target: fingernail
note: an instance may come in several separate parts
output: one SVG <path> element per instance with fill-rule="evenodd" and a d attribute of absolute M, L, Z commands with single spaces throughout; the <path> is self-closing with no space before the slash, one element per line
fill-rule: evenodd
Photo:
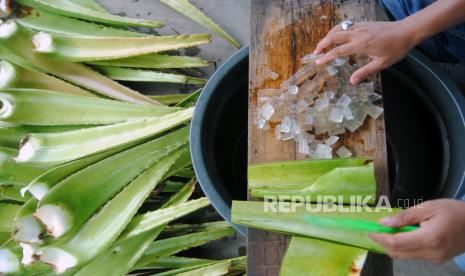
<path fill-rule="evenodd" d="M 387 226 L 391 226 L 395 224 L 395 219 L 392 217 L 384 217 L 386 218 L 382 218 L 380 221 L 381 224 Z"/>
<path fill-rule="evenodd" d="M 323 62 L 319 59 L 318 59 L 314 62 L 318 65 L 319 65 Z"/>
<path fill-rule="evenodd" d="M 357 84 L 360 82 L 360 78 L 358 77 L 352 77 L 352 81 L 351 79 L 352 84 L 356 85 Z"/>

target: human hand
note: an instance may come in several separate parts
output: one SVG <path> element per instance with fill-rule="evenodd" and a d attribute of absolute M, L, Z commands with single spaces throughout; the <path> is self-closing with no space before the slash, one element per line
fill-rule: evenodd
<path fill-rule="evenodd" d="M 455 256 L 465 252 L 465 202 L 447 199 L 429 201 L 401 212 L 393 216 L 382 219 L 380 223 L 386 226 L 395 227 L 400 227 L 411 225 L 420 224 L 420 228 L 416 230 L 409 232 L 394 234 L 370 234 L 369 236 L 385 248 L 387 253 L 393 258 L 404 259 L 423 259 L 431 261 L 435 263 L 441 263 Z"/>
<path fill-rule="evenodd" d="M 364 54 L 371 58 L 371 62 L 354 72 L 351 77 L 351 83 L 357 84 L 370 75 L 378 72 L 388 67 L 406 56 L 408 52 L 422 40 L 415 33 L 410 26 L 402 21 L 396 21 L 394 22 L 357 22 L 347 31 L 342 30 L 340 25 L 333 28 L 318 44 L 313 54 L 318 55 L 333 46 L 335 47 L 322 56 L 317 62 L 317 64 L 324 64 L 336 58 L 356 54 Z"/>

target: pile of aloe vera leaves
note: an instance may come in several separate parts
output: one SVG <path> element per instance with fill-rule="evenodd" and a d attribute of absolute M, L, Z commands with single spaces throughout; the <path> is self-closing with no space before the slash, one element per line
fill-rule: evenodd
<path fill-rule="evenodd" d="M 248 167 L 249 193 L 256 198 L 265 198 L 265 201 L 232 201 L 232 222 L 250 227 L 285 234 L 291 236 L 289 245 L 281 264 L 280 276 L 301 275 L 314 275 L 318 276 L 335 275 L 360 275 L 368 252 L 385 253 L 382 247 L 369 238 L 369 231 L 348 228 L 344 226 L 354 221 L 376 223 L 382 218 L 391 215 L 399 210 L 375 204 L 376 185 L 372 160 L 361 158 L 352 158 L 348 159 L 313 160 L 255 164 Z M 364 208 L 356 201 L 351 201 L 351 196 L 359 196 L 373 199 L 366 201 L 368 208 Z M 317 204 L 345 206 L 345 209 L 318 208 Z M 337 197 L 337 202 L 325 201 L 325 196 L 332 199 Z"/>
<path fill-rule="evenodd" d="M 202 259 L 177 254 L 212 241 L 232 236 L 236 233 L 225 221 L 198 221 L 194 224 L 187 224 L 181 219 L 209 205 L 209 201 L 197 190 L 188 147 L 189 126 L 196 100 L 206 80 L 177 73 L 177 69 L 204 67 L 209 63 L 197 57 L 169 55 L 167 51 L 210 43 L 210 34 L 156 36 L 134 31 L 132 27 L 160 28 L 164 22 L 123 17 L 111 14 L 93 0 L 18 0 L 1 2 L 0 48 L 0 275 L 236 275 L 245 273 L 245 257 L 219 260 Z M 118 80 L 131 81 L 166 82 L 195 86 L 199 89 L 191 95 L 147 96 L 121 84 Z M 163 3 L 196 21 L 238 46 L 237 42 L 186 0 L 171 1 L 163 0 Z"/>

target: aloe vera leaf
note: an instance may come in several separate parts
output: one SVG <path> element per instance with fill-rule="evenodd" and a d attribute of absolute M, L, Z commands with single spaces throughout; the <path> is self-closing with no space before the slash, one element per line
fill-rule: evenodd
<path fill-rule="evenodd" d="M 345 229 L 339 229 L 335 227 L 328 228 L 327 226 L 311 224 L 304 219 L 306 215 L 317 216 L 337 219 L 338 218 L 359 219 L 374 222 L 378 222 L 382 217 L 390 216 L 399 211 L 398 209 L 382 208 L 383 207 L 366 209 L 361 206 L 345 206 L 346 210 L 339 212 L 335 211 L 331 212 L 322 208 L 322 205 L 308 204 L 299 206 L 295 205 L 295 212 L 289 208 L 285 207 L 284 211 L 279 212 L 279 203 L 259 202 L 233 201 L 232 208 L 232 222 L 254 228 L 287 234 L 326 240 L 366 249 L 380 253 L 385 253 L 384 249 L 378 244 L 368 237 L 368 233 L 355 231 L 348 231 Z"/>
<path fill-rule="evenodd" d="M 176 181 L 168 180 L 166 181 L 165 181 L 162 189 L 161 192 L 166 193 L 173 193 L 178 191 L 186 184 L 184 183 Z"/>
<path fill-rule="evenodd" d="M 22 205 L 8 203 L 4 203 L 0 202 L 0 232 L 11 232 L 15 229 L 14 220 L 16 213 Z"/>
<path fill-rule="evenodd" d="M 23 205 L 17 212 L 15 218 L 15 230 L 13 234 L 13 237 L 16 241 L 21 242 L 33 244 L 42 242 L 41 236 L 44 231 L 44 229 L 37 219 L 34 217 L 34 213 L 37 207 L 38 201 L 34 198 L 32 198 L 27 201 Z"/>
<path fill-rule="evenodd" d="M 191 94 L 186 98 L 175 105 L 177 107 L 187 107 L 195 105 L 195 104 L 197 101 L 203 90 L 203 88 L 200 88 Z"/>
<path fill-rule="evenodd" d="M 42 31 L 73 36 L 82 36 L 115 37 L 141 37 L 145 36 L 144 34 L 127 30 L 114 28 L 97 24 L 76 19 L 36 9 L 31 9 L 26 16 L 16 18 L 16 21 L 23 26 L 29 29 L 37 31 Z"/>
<path fill-rule="evenodd" d="M 156 260 L 148 265 L 146 265 L 144 269 L 175 269 L 204 265 L 212 264 L 218 261 L 213 260 L 193 258 L 181 257 L 174 256 L 170 256 L 168 257 L 161 257 Z"/>
<path fill-rule="evenodd" d="M 248 185 L 249 189 L 259 189 L 300 190 L 305 188 L 316 181 L 321 176 L 336 168 L 362 166 L 371 161 L 367 159 L 359 158 L 351 158 L 347 159 L 314 160 L 296 161 L 292 161 L 249 165 L 248 170 Z"/>
<path fill-rule="evenodd" d="M 113 245 L 93 261 L 82 268 L 75 276 L 98 275 L 113 275 L 117 276 L 126 274 L 142 255 L 151 242 L 158 236 L 163 229 L 164 225 L 175 219 L 188 214 L 205 206 L 203 202 L 196 201 L 185 203 L 186 197 L 177 197 L 179 201 L 172 202 L 173 206 L 167 210 L 163 208 L 152 213 L 160 214 L 158 218 L 151 226 L 144 231 L 134 236 L 129 237 L 123 233 Z M 186 188 L 178 193 L 190 192 L 192 189 Z M 182 208 L 185 206 L 189 206 L 189 208 Z M 124 230 L 127 234 L 128 229 Z M 131 226 L 126 227 L 131 229 Z"/>
<path fill-rule="evenodd" d="M 187 0 L 159 0 L 165 4 L 187 17 L 209 29 L 213 31 L 235 46 L 235 47 L 240 48 L 240 44 L 232 37 L 217 24 L 198 9 Z"/>
<path fill-rule="evenodd" d="M 166 226 L 160 236 L 160 237 L 165 238 L 173 237 L 177 236 L 184 235 L 196 232 L 207 232 L 213 230 L 219 229 L 223 229 L 231 225 L 225 221 L 219 221 L 217 222 L 211 222 L 199 224 L 178 224 L 170 225 Z"/>
<path fill-rule="evenodd" d="M 14 274 L 21 272 L 21 262 L 20 264 L 21 254 L 20 249 L 4 248 L 0 248 L 0 274 L 11 274 L 16 273 Z"/>
<path fill-rule="evenodd" d="M 26 135 L 26 131 L 22 129 L 18 128 L 8 128 L 0 127 L 0 147 L 6 147 L 10 148 L 15 149 L 19 148 L 19 145 L 22 138 Z"/>
<path fill-rule="evenodd" d="M 210 42 L 210 34 L 204 34 L 161 36 L 131 37 L 81 37 L 69 36 L 51 33 L 41 32 L 32 37 L 35 48 L 35 51 L 44 55 L 57 59 L 67 61 L 79 62 L 125 58 L 141 55 L 185 48 L 205 44 Z"/>
<path fill-rule="evenodd" d="M 176 269 L 164 272 L 158 273 L 152 275 L 162 276 L 175 275 L 190 276 L 205 275 L 214 276 L 218 276 L 228 274 L 229 270 L 231 266 L 231 262 L 227 260 L 225 261 L 217 261 L 211 264 L 202 264 L 193 266 Z"/>
<path fill-rule="evenodd" d="M 57 273 L 61 273 L 71 268 L 80 266 L 88 262 L 108 248 L 126 226 L 150 193 L 161 180 L 170 167 L 179 156 L 179 150 L 161 159 L 140 175 L 136 177 L 133 181 L 112 199 L 79 230 L 79 232 L 68 241 L 55 246 L 41 248 L 42 255 L 40 260 L 51 265 Z M 71 262 L 66 262 L 60 259 L 62 257 L 70 258 Z"/>
<path fill-rule="evenodd" d="M 169 256 L 188 249 L 202 245 L 211 241 L 234 235 L 235 233 L 234 229 L 230 226 L 223 228 L 213 229 L 208 231 L 189 234 L 186 235 L 154 241 L 147 249 L 144 254 L 137 262 L 134 267 L 137 268 L 142 268 L 149 264 L 158 257 Z"/>
<path fill-rule="evenodd" d="M 158 28 L 163 26 L 163 23 L 159 21 L 128 18 L 110 14 L 97 9 L 89 8 L 67 0 L 16 0 L 21 4 L 60 15 L 92 21 L 110 25 L 121 26 L 147 27 L 152 28 Z"/>
<path fill-rule="evenodd" d="M 92 93 L 90 92 L 68 83 L 59 79 L 40 72 L 35 71 L 24 68 L 10 62 L 4 60 L 0 62 L 0 89 L 17 88 L 24 88 L 49 90 L 58 91 L 69 94 L 91 97 L 97 97 Z"/>
<path fill-rule="evenodd" d="M 155 100 L 164 105 L 171 106 L 173 106 L 185 99 L 185 98 L 189 96 L 189 94 L 169 94 L 165 95 L 152 95 L 149 97 Z"/>
<path fill-rule="evenodd" d="M 25 163 L 37 165 L 42 164 L 58 164 L 70 161 L 107 150 L 143 139 L 154 136 L 174 128 L 188 121 L 192 117 L 193 109 L 188 109 L 156 118 L 145 119 L 112 125 L 95 127 L 86 129 L 57 133 L 45 133 L 47 134 L 36 133 L 28 135 L 25 139 L 16 160 L 19 163 Z"/>
<path fill-rule="evenodd" d="M 176 162 L 171 168 L 169 172 L 166 176 L 166 178 L 173 176 L 178 176 L 179 172 L 183 171 L 187 166 L 191 166 L 192 164 L 191 156 L 190 155 L 190 151 L 186 151 Z M 191 174 L 183 178 L 191 178 L 195 176 L 195 174 Z"/>
<path fill-rule="evenodd" d="M 198 85 L 203 85 L 207 82 L 205 79 L 197 78 L 179 74 L 166 73 L 154 71 L 134 69 L 118 67 L 108 66 L 98 66 L 97 70 L 108 77 L 115 80 L 126 81 L 150 82 L 173 83 L 185 84 Z"/>
<path fill-rule="evenodd" d="M 135 68 L 157 69 L 180 68 L 186 68 L 203 67 L 208 66 L 208 62 L 205 61 L 200 58 L 196 57 L 182 56 L 174 56 L 159 54 L 145 54 L 147 55 L 132 56 L 134 57 L 116 59 L 108 60 L 101 60 L 86 62 L 89 64 L 95 65 L 112 66 Z"/>
<path fill-rule="evenodd" d="M 55 186 L 40 200 L 38 209 L 35 214 L 38 219 L 45 225 L 46 225 L 50 235 L 54 237 L 59 237 L 68 232 L 72 234 L 98 209 L 130 182 L 135 177 L 151 165 L 178 148 L 187 143 L 187 132 L 185 128 L 180 130 L 163 136 L 159 138 L 109 157 L 82 170 L 70 176 Z"/>
<path fill-rule="evenodd" d="M 311 275 L 319 276 L 336 275 L 341 276 L 345 275 L 350 276 L 355 276 L 360 275 L 362 269 L 365 262 L 368 251 L 363 249 L 319 240 L 299 237 L 292 237 L 281 266 L 280 275 L 285 276 L 304 275 L 311 271 Z"/>
<path fill-rule="evenodd" d="M 100 12 L 108 13 L 108 11 L 96 1 L 94 0 L 73 0 L 73 3 L 80 6 L 87 8 L 96 10 Z"/>
<path fill-rule="evenodd" d="M 18 164 L 13 160 L 14 156 L 16 156 L 18 151 L 10 148 L 0 148 L 0 184 L 12 184 L 20 186 L 24 186 L 30 183 L 34 179 L 51 168 L 52 167 L 47 166 L 37 167 L 30 166 L 26 164 Z"/>
<path fill-rule="evenodd" d="M 21 191 L 22 187 L 11 184 L 1 184 L 0 187 L 0 200 L 9 200 L 19 202 L 24 202 L 30 199 L 30 195 L 21 196 Z"/>
<path fill-rule="evenodd" d="M 273 196 L 277 197 L 284 196 L 288 196 L 291 198 L 294 196 L 304 196 L 307 201 L 317 202 L 322 200 L 324 196 L 342 197 L 344 203 L 349 203 L 354 196 L 369 197 L 372 199 L 367 203 L 374 204 L 376 197 L 376 182 L 374 174 L 373 162 L 369 163 L 369 164 L 357 167 L 348 167 L 336 168 L 322 175 L 312 183 L 305 188 L 300 190 L 284 189 L 286 190 L 276 189 L 251 189 L 251 195 L 260 198 Z"/>
<path fill-rule="evenodd" d="M 65 62 L 59 62 L 37 53 L 33 50 L 33 45 L 30 40 L 31 36 L 31 32 L 20 26 L 14 21 L 9 21 L 0 25 L 0 38 L 0 57 L 15 63 L 28 69 L 50 74 L 79 86 L 83 87 L 102 95 L 115 99 L 142 104 L 146 104 L 161 105 L 147 96 L 141 94 L 122 85 L 79 63 Z"/>
<path fill-rule="evenodd" d="M 141 105 L 113 100 L 70 95 L 59 92 L 45 90 L 29 89 L 12 89 L 0 90 L 0 102 L 3 106 L 0 110 L 0 120 L 13 125 L 105 125 L 125 122 L 133 120 L 161 116 L 180 110 L 176 108 L 162 107 L 148 105 Z"/>

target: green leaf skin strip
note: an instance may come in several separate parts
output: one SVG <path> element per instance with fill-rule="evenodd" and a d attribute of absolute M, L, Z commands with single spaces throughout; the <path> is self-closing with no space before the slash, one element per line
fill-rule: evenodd
<path fill-rule="evenodd" d="M 15 229 L 14 220 L 16 213 L 22 205 L 8 203 L 4 203 L 0 202 L 0 232 L 11 232 Z"/>
<path fill-rule="evenodd" d="M 11 184 L 19 186 L 23 186 L 28 185 L 31 181 L 51 168 L 50 166 L 46 166 L 38 167 L 30 166 L 26 164 L 18 164 L 14 161 L 14 157 L 18 151 L 13 149 L 0 147 L 0 184 Z"/>
<path fill-rule="evenodd" d="M 0 120 L 13 125 L 106 125 L 125 122 L 137 119 L 151 118 L 168 114 L 178 111 L 180 109 L 167 107 L 160 107 L 148 105 L 141 105 L 113 100 L 72 95 L 47 90 L 27 89 L 6 89 L 0 92 L 0 102 L 3 106 L 0 110 Z"/>
<path fill-rule="evenodd" d="M 128 26 L 141 27 L 158 28 L 163 26 L 162 22 L 151 20 L 147 20 L 135 19 L 113 15 L 106 12 L 103 12 L 97 9 L 93 9 L 82 6 L 66 0 L 17 0 L 18 3 L 38 9 L 65 16 L 82 19 L 89 21 L 100 22 L 98 23 L 120 26 Z"/>
<path fill-rule="evenodd" d="M 70 176 L 52 188 L 40 201 L 37 209 L 35 215 L 47 228 L 50 235 L 54 237 L 60 237 L 69 232 L 70 235 L 74 234 L 89 217 L 138 175 L 154 163 L 183 145 L 187 143 L 187 131 L 184 129 L 177 131 L 107 158 L 84 169 Z"/>
<path fill-rule="evenodd" d="M 91 97 L 96 97 L 94 94 L 81 88 L 68 83 L 59 79 L 37 71 L 30 70 L 4 60 L 0 61 L 0 89 L 18 88 L 29 89 L 37 89 L 57 91 L 68 94 Z"/>
<path fill-rule="evenodd" d="M 198 9 L 187 0 L 159 0 L 163 3 L 196 22 L 213 31 L 218 34 L 233 45 L 238 48 L 240 48 L 240 44 L 226 32 L 217 24 Z"/>
<path fill-rule="evenodd" d="M 32 41 L 35 47 L 35 51 L 44 55 L 60 60 L 78 62 L 124 58 L 141 55 L 196 46 L 210 42 L 210 34 L 204 34 L 183 35 L 165 36 L 129 37 L 77 37 L 41 32 L 33 36 Z"/>
<path fill-rule="evenodd" d="M 35 52 L 31 40 L 32 33 L 16 23 L 15 21 L 10 21 L 0 24 L 0 58 L 5 59 L 28 69 L 50 74 L 69 82 L 110 98 L 141 104 L 147 104 L 160 105 L 159 103 L 106 77 L 82 64 L 69 62 L 60 62 L 53 60 Z"/>
<path fill-rule="evenodd" d="M 76 19 L 36 9 L 31 9 L 27 15 L 16 19 L 18 23 L 27 28 L 36 31 L 42 31 L 72 36 L 85 36 L 108 37 L 142 37 L 147 35 L 122 29 L 114 28 L 97 24 Z"/>
<path fill-rule="evenodd" d="M 313 202 L 321 201 L 324 196 L 333 196 L 337 198 L 343 197 L 343 203 L 350 203 L 352 196 L 371 197 L 371 199 L 367 204 L 374 204 L 376 197 L 376 182 L 374 172 L 373 164 L 372 162 L 366 165 L 358 167 L 349 167 L 335 168 L 319 177 L 316 181 L 305 188 L 301 190 L 294 190 L 288 189 L 284 190 L 274 189 L 252 189 L 251 194 L 252 196 L 261 198 L 273 196 L 277 197 L 282 196 L 287 196 L 292 197 L 296 196 L 305 197 Z"/>
<path fill-rule="evenodd" d="M 368 251 L 363 249 L 348 246 L 319 240 L 299 237 L 292 237 L 288 248 L 286 252 L 281 265 L 280 276 L 287 276 L 304 275 L 311 271 L 311 276 L 326 276 L 330 275 L 345 276 L 356 276 L 360 275 L 367 256 Z"/>
<path fill-rule="evenodd" d="M 183 84 L 200 85 L 204 85 L 207 80 L 205 79 L 197 78 L 179 74 L 166 73 L 154 71 L 133 69 L 127 68 L 108 66 L 98 66 L 97 70 L 108 77 L 115 80 L 126 81 L 149 82 L 174 83 Z"/>
<path fill-rule="evenodd" d="M 171 166 L 179 156 L 179 151 L 164 158 L 157 162 L 135 179 L 104 206 L 100 211 L 84 224 L 77 234 L 68 241 L 60 245 L 41 248 L 41 260 L 51 265 L 57 273 L 62 273 L 71 268 L 80 266 L 90 261 L 105 250 L 113 242 L 128 223 L 151 192 L 160 181 Z M 69 258 L 69 260 L 64 260 L 64 258 Z"/>
<path fill-rule="evenodd" d="M 36 133 L 28 135 L 23 142 L 22 146 L 16 159 L 17 163 L 26 163 L 34 165 L 47 164 L 59 164 L 78 159 L 93 154 L 138 141 L 167 131 L 185 123 L 192 118 L 193 109 L 187 109 L 178 112 L 155 118 L 138 120 L 130 122 L 84 129 L 59 133 Z"/>
<path fill-rule="evenodd" d="M 148 54 L 126 58 L 107 60 L 101 60 L 86 62 L 89 64 L 95 65 L 123 67 L 134 68 L 157 69 L 184 68 L 189 68 L 204 67 L 208 66 L 208 62 L 205 61 L 197 57 L 181 56 L 174 56 L 159 54 Z"/>
<path fill-rule="evenodd" d="M 291 190 L 301 190 L 306 188 L 317 180 L 318 178 L 336 168 L 347 167 L 353 167 L 362 166 L 372 161 L 371 160 L 360 158 L 350 158 L 348 159 L 314 160 L 294 161 L 271 163 L 256 164 L 248 166 L 248 185 L 249 189 L 262 189 Z"/>
<path fill-rule="evenodd" d="M 352 211 L 346 209 L 342 212 L 333 211 L 329 212 L 322 208 L 318 209 L 317 205 L 312 204 L 308 204 L 304 206 L 296 206 L 295 213 L 286 207 L 285 211 L 279 212 L 279 205 L 276 201 L 275 205 L 269 202 L 255 202 L 233 201 L 232 208 L 232 222 L 254 228 L 292 235 L 317 238 L 340 243 L 366 249 L 380 253 L 385 253 L 384 249 L 378 244 L 368 237 L 368 233 L 349 231 L 342 229 L 329 228 L 322 225 L 312 225 L 306 221 L 305 215 L 341 218 L 349 218 L 378 222 L 382 217 L 391 216 L 398 211 L 398 209 L 372 208 L 368 211 L 361 207 Z M 349 206 L 344 207 L 349 209 Z M 308 209 L 312 210 L 309 213 Z"/>

